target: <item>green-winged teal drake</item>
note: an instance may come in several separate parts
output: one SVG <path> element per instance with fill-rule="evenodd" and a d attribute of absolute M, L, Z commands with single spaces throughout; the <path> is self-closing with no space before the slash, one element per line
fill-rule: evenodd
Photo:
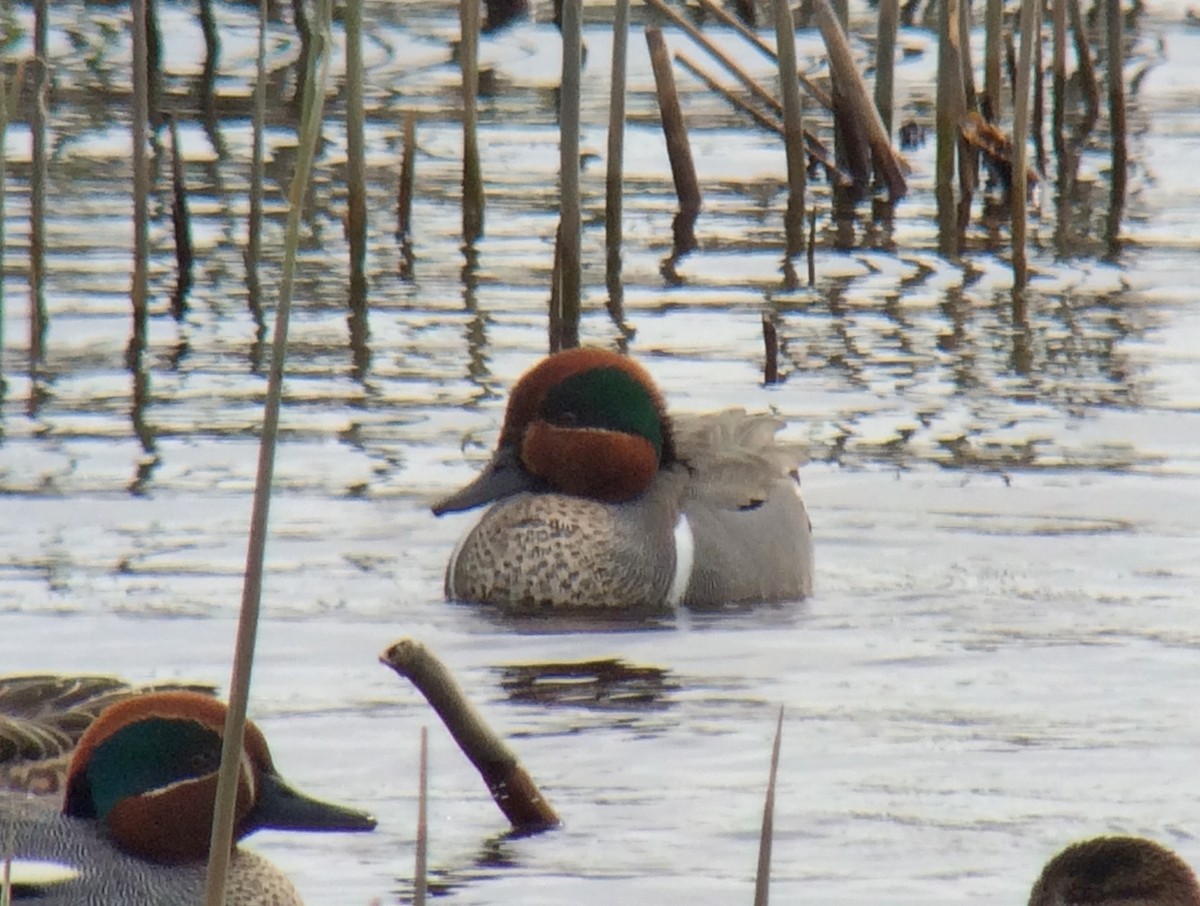
<path fill-rule="evenodd" d="M 1170 850 L 1148 839 L 1135 837 L 1100 837 L 1072 844 L 1047 863 L 1031 892 L 1028 906 L 1200 906 L 1200 887 L 1190 866 Z"/>
<path fill-rule="evenodd" d="M 70 762 L 59 807 L 52 798 L 0 792 L 0 849 L 19 860 L 51 861 L 73 868 L 78 875 L 34 894 L 38 906 L 128 906 L 152 903 L 202 903 L 211 823 L 226 710 L 222 703 L 204 694 L 184 691 L 140 694 L 107 707 L 82 735 Z M 276 772 L 264 735 L 253 723 L 246 724 L 234 835 L 238 840 L 259 828 L 356 831 L 372 830 L 376 821 L 365 813 L 312 799 L 290 788 Z M 242 906 L 296 906 L 302 900 L 288 878 L 265 858 L 237 847 L 230 866 L 226 903 Z"/>
<path fill-rule="evenodd" d="M 550 355 L 526 373 L 512 390 L 496 452 L 477 479 L 434 506 L 435 515 L 493 504 L 453 551 L 446 573 L 445 590 L 449 598 L 490 604 L 518 612 L 589 607 L 647 614 L 683 605 L 700 608 L 801 598 L 811 593 L 813 581 L 811 525 L 799 491 L 798 468 L 803 456 L 774 438 L 783 423 L 773 417 L 734 409 L 709 414 L 668 416 L 662 396 L 647 371 L 631 358 L 606 350 L 583 348 Z"/>

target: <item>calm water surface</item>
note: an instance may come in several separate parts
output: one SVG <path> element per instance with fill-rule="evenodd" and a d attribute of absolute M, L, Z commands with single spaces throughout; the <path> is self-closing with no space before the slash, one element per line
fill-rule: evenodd
<path fill-rule="evenodd" d="M 818 593 L 808 602 L 603 631 L 507 624 L 441 598 L 441 569 L 468 517 L 432 518 L 428 502 L 467 479 L 494 443 L 508 388 L 545 349 L 545 307 L 556 216 L 555 31 L 527 25 L 482 50 L 500 88 L 481 108 L 488 230 L 469 269 L 460 250 L 453 13 L 442 4 L 368 4 L 368 157 L 372 216 L 367 334 L 347 322 L 341 101 L 334 95 L 303 244 L 252 711 L 264 726 L 284 773 L 317 793 L 374 807 L 381 826 L 371 837 L 256 836 L 254 844 L 291 872 L 311 903 L 403 903 L 411 893 L 418 728 L 431 729 L 431 867 L 453 903 L 749 903 L 774 716 L 786 707 L 773 869 L 778 903 L 1022 903 L 1043 861 L 1073 838 L 1104 832 L 1149 834 L 1200 864 L 1195 812 L 1200 690 L 1200 371 L 1200 198 L 1193 172 L 1200 147 L 1200 34 L 1178 6 L 1154 4 L 1131 33 L 1131 179 L 1121 254 L 1105 261 L 1106 138 L 1101 131 L 1081 162 L 1081 187 L 1061 225 L 1050 189 L 1041 196 L 1027 314 L 1014 318 L 1002 225 L 973 224 L 960 262 L 937 256 L 930 145 L 911 152 L 912 191 L 889 224 L 830 224 L 825 185 L 812 188 L 819 210 L 816 289 L 785 291 L 781 278 L 783 150 L 680 75 L 705 202 L 696 252 L 664 280 L 674 202 L 641 34 L 632 41 L 623 323 L 605 311 L 602 207 L 610 9 L 590 9 L 584 106 L 585 222 L 586 342 L 625 345 L 648 364 L 676 409 L 775 408 L 811 454 L 802 476 L 817 535 Z M 203 65 L 200 31 L 188 4 L 162 7 L 169 104 L 178 107 L 198 262 L 187 318 L 176 324 L 166 306 L 175 279 L 165 185 L 154 198 L 152 305 L 145 399 L 126 367 L 130 225 L 125 22 L 118 7 L 55 8 L 46 360 L 35 375 L 28 362 L 28 129 L 10 125 L 0 459 L 0 670 L 112 671 L 136 678 L 183 676 L 225 682 L 240 588 L 265 377 L 263 335 L 248 303 L 243 256 L 250 135 L 244 111 L 256 32 L 245 8 L 222 5 L 217 129 L 205 132 L 187 98 Z M 475 775 L 420 698 L 375 659 L 402 635 L 430 644 L 515 746 L 567 823 L 557 833 L 513 841 Z M 600 703 L 532 701 L 510 682 L 514 665 L 617 657 L 658 677 Z M 409 275 L 392 233 L 404 111 L 419 114 L 413 265 Z M 931 119 L 934 39 L 910 28 L 898 69 L 900 118 Z M 282 101 L 267 141 L 267 248 L 278 248 L 294 142 Z M 782 385 L 761 387 L 761 316 L 773 316 L 784 344 Z M 275 90 L 289 93 L 295 38 L 278 24 L 270 37 Z M 279 262 L 263 266 L 267 325 Z M 802 31 L 801 55 L 819 67 L 819 39 Z M 745 63 L 769 80 L 768 65 L 743 49 Z"/>

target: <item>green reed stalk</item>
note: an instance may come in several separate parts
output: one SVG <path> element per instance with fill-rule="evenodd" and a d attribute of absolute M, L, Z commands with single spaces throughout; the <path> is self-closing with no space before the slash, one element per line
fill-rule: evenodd
<path fill-rule="evenodd" d="M 309 56 L 301 112 L 295 173 L 291 184 L 282 273 L 276 317 L 251 518 L 243 592 L 230 687 L 229 708 L 226 720 L 206 884 L 206 906 L 222 906 L 233 841 L 234 814 L 253 658 L 261 600 L 270 497 L 281 404 L 284 365 L 303 202 L 308 189 L 322 119 L 331 37 L 332 0 L 318 0 L 315 11 L 314 52 Z"/>

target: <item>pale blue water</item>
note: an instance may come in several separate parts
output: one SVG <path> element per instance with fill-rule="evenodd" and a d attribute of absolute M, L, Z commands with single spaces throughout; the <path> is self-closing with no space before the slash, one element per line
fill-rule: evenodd
<path fill-rule="evenodd" d="M 704 619 L 682 615 L 659 630 L 539 633 L 442 600 L 440 572 L 466 517 L 432 518 L 427 504 L 471 475 L 495 440 L 507 389 L 544 350 L 557 159 L 550 27 L 531 27 L 489 50 L 508 88 L 483 106 L 483 161 L 490 202 L 473 293 L 463 287 L 457 194 L 459 144 L 446 39 L 457 32 L 453 16 L 433 5 L 369 7 L 370 331 L 366 366 L 346 327 L 340 108 L 334 99 L 300 274 L 253 703 L 283 771 L 301 787 L 376 809 L 381 828 L 371 837 L 260 835 L 253 844 L 288 869 L 312 903 L 403 902 L 411 888 L 419 727 L 431 727 L 431 867 L 453 903 L 749 902 L 775 712 L 786 707 L 773 866 L 775 902 L 1022 903 L 1043 861 L 1072 839 L 1103 832 L 1146 833 L 1200 862 L 1195 832 L 1200 565 L 1200 433 L 1197 199 L 1194 181 L 1198 34 L 1176 7 L 1154 7 L 1129 68 L 1156 62 L 1133 96 L 1128 246 L 1116 262 L 1099 261 L 1107 186 L 1102 146 L 1084 159 L 1093 190 L 1085 257 L 1057 259 L 1051 195 L 1036 221 L 1028 324 L 1013 324 L 1000 234 L 975 226 L 961 263 L 937 257 L 931 191 L 933 145 L 911 152 L 913 191 L 888 231 L 860 221 L 843 253 L 822 206 L 815 292 L 780 290 L 784 153 L 681 77 L 706 206 L 681 287 L 660 276 L 675 208 L 640 35 L 633 42 L 625 265 L 629 349 L 647 363 L 677 410 L 775 407 L 811 450 L 802 478 L 817 537 L 818 593 L 806 602 Z M 132 429 L 132 381 L 123 360 L 128 328 L 128 138 L 103 110 L 102 74 L 120 84 L 120 42 L 89 69 L 64 11 L 51 41 L 65 100 L 54 111 L 46 373 L 35 390 L 27 364 L 25 257 L 28 133 L 11 125 L 3 369 L 8 385 L 0 412 L 0 670 L 114 671 L 134 678 L 181 675 L 225 683 L 243 565 L 264 380 L 242 274 L 246 121 L 222 120 L 220 153 L 195 123 L 182 123 L 199 264 L 188 318 L 177 326 L 165 311 L 172 281 L 169 222 L 156 219 L 146 445 Z M 516 749 L 567 823 L 556 833 L 512 841 L 484 788 L 422 701 L 375 658 L 400 636 L 416 637 L 437 651 Z M 654 706 L 543 705 L 508 697 L 504 666 L 602 657 L 665 670 Z M 603 309 L 603 162 L 585 167 L 585 341 L 612 344 L 620 334 Z M 392 216 L 402 112 L 420 112 L 414 279 L 401 280 Z M 912 29 L 899 75 L 900 115 L 928 119 L 934 57 L 930 36 Z M 589 24 L 584 149 L 603 155 L 609 37 Z M 224 92 L 243 92 L 252 52 L 252 17 L 223 7 Z M 175 86 L 198 71 L 201 47 L 187 6 L 163 8 Z M 268 248 L 278 242 L 290 137 L 282 127 L 270 135 Z M 762 312 L 778 318 L 785 383 L 761 388 Z M 121 23 L 121 10 L 88 8 L 93 24 Z M 295 44 L 276 30 L 275 61 L 292 60 Z"/>

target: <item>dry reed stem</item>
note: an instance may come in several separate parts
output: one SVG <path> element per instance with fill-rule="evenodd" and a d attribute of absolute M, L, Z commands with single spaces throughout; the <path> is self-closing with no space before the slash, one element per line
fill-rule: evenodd
<path fill-rule="evenodd" d="M 582 0 L 563 0 L 561 25 L 563 44 L 560 101 L 560 210 L 561 224 L 559 258 L 559 280 L 560 284 L 558 342 L 558 349 L 574 348 L 579 345 L 582 287 L 582 221 L 580 189 L 580 122 L 582 47 Z"/>
<path fill-rule="evenodd" d="M 133 47 L 132 60 L 133 106 L 131 127 L 133 175 L 133 269 L 131 290 L 133 329 L 126 360 L 131 370 L 137 371 L 145 345 L 147 312 L 148 269 L 148 197 L 150 189 L 149 159 L 147 153 L 147 127 L 149 116 L 149 70 L 147 25 L 147 0 L 132 0 L 131 11 L 133 18 Z"/>
<path fill-rule="evenodd" d="M 786 254 L 789 259 L 804 249 L 804 219 L 806 187 L 806 166 L 801 99 L 797 80 L 791 75 L 797 70 L 794 25 L 788 0 L 774 0 L 775 22 L 783 106 L 787 177 L 789 190 L 785 219 Z"/>
<path fill-rule="evenodd" d="M 1080 6 L 1080 0 L 1066 0 L 1069 20 L 1074 39 L 1079 77 L 1085 100 L 1085 119 L 1080 128 L 1080 136 L 1089 133 L 1099 117 L 1100 104 L 1094 63 Z"/>
<path fill-rule="evenodd" d="M 999 123 L 1003 114 L 1003 96 L 1001 58 L 1003 43 L 1003 0 L 986 0 L 985 14 L 984 87 L 986 106 L 983 112 L 986 119 L 993 123 Z"/>
<path fill-rule="evenodd" d="M 295 170 L 289 192 L 289 210 L 284 243 L 284 254 L 254 491 L 242 599 L 240 609 L 211 840 L 205 894 L 205 906 L 222 906 L 233 839 L 234 813 L 262 588 L 270 501 L 296 261 L 303 201 L 307 192 L 321 124 L 327 78 L 331 36 L 332 0 L 318 0 L 313 38 L 315 52 L 307 56 L 306 91 L 302 102 Z"/>
<path fill-rule="evenodd" d="M 1107 220 L 1106 233 L 1109 255 L 1114 257 L 1119 250 L 1119 236 L 1125 198 L 1127 175 L 1126 113 L 1123 74 L 1124 55 L 1122 34 L 1123 22 L 1120 0 L 1105 0 L 1107 60 L 1108 64 L 1108 93 L 1111 148 L 1110 205 Z"/>
<path fill-rule="evenodd" d="M 660 28 L 647 26 L 645 32 L 655 79 L 660 112 L 674 184 L 681 208 L 673 222 L 674 244 L 674 259 L 696 248 L 694 225 L 702 206 L 702 199 L 683 115 L 666 46 Z"/>
<path fill-rule="evenodd" d="M 401 639 L 387 648 L 380 656 L 381 662 L 412 682 L 438 715 L 455 741 L 480 774 L 497 805 L 516 830 L 530 832 L 545 830 L 560 825 L 560 819 L 508 745 L 494 731 L 471 703 L 449 670 L 427 647 L 412 639 Z"/>
<path fill-rule="evenodd" d="M 609 119 L 607 143 L 606 201 L 605 206 L 607 282 L 610 286 L 620 281 L 621 251 L 623 236 L 623 169 L 626 103 L 627 57 L 629 30 L 629 0 L 616 0 L 614 10 L 612 59 L 611 64 Z"/>
<path fill-rule="evenodd" d="M 418 812 L 415 855 L 413 905 L 424 906 L 426 900 L 427 886 L 428 823 L 427 816 L 428 772 L 428 727 L 422 726 L 420 730 L 419 745 L 418 804 Z"/>
<path fill-rule="evenodd" d="M 953 178 L 959 147 L 959 124 L 965 112 L 965 98 L 962 84 L 960 47 L 964 36 L 960 34 L 957 4 L 963 0 L 943 0 L 939 5 L 939 46 L 935 120 L 937 134 L 936 139 L 935 188 L 939 225 L 939 247 L 942 254 L 953 256 L 959 254 L 960 226 L 954 198 Z"/>
<path fill-rule="evenodd" d="M 343 25 L 345 44 L 345 117 L 347 156 L 346 165 L 348 217 L 347 227 L 350 262 L 351 299 L 360 299 L 360 311 L 365 300 L 366 284 L 365 262 L 367 246 L 367 220 L 365 174 L 364 123 L 364 69 L 362 52 L 363 24 L 362 0 L 348 0 L 344 8 Z"/>
<path fill-rule="evenodd" d="M 761 317 L 764 346 L 764 385 L 770 386 L 779 382 L 778 367 L 778 358 L 779 348 L 777 328 L 769 315 L 764 312 Z"/>
<path fill-rule="evenodd" d="M 855 124 L 863 130 L 877 167 L 882 171 L 890 199 L 894 201 L 904 196 L 907 190 L 905 174 L 907 166 L 894 149 L 856 64 L 849 45 L 828 0 L 814 0 L 813 8 L 815 21 L 822 34 L 828 53 L 831 72 L 839 91 L 845 95 L 848 110 L 853 112 Z"/>
<path fill-rule="evenodd" d="M 191 240 L 190 221 L 182 152 L 180 148 L 177 122 L 174 117 L 169 117 L 169 129 L 171 144 L 172 198 L 171 209 L 177 272 L 176 284 L 170 300 L 172 314 L 176 321 L 181 321 L 187 313 L 187 298 L 193 282 L 193 249 Z"/>
<path fill-rule="evenodd" d="M 895 53 L 899 13 L 899 0 L 880 0 L 877 28 L 876 65 L 874 100 L 884 128 L 890 139 L 893 129 L 894 85 Z"/>
<path fill-rule="evenodd" d="M 43 344 L 47 324 L 44 291 L 45 253 L 45 198 L 47 177 L 46 108 L 49 78 L 48 43 L 48 0 L 35 0 L 34 51 L 36 70 L 35 87 L 29 114 L 31 142 L 29 269 L 30 297 L 30 356 L 31 370 L 37 370 L 43 358 Z"/>
<path fill-rule="evenodd" d="M 771 853 L 773 840 L 773 819 L 784 710 L 782 705 L 779 710 L 770 763 L 769 776 L 764 805 L 757 866 L 754 902 L 755 906 L 767 906 L 769 897 Z"/>
<path fill-rule="evenodd" d="M 1028 269 L 1026 253 L 1027 165 L 1027 144 L 1030 114 L 1029 96 L 1034 43 L 1037 33 L 1036 22 L 1040 14 L 1040 0 L 1022 0 L 1020 19 L 1020 41 L 1014 93 L 1013 166 L 1011 200 L 1012 259 L 1015 289 L 1022 290 L 1028 283 Z"/>
<path fill-rule="evenodd" d="M 247 248 L 245 259 L 246 263 L 249 305 L 260 334 L 264 328 L 260 294 L 259 267 L 261 255 L 261 240 L 263 213 L 264 148 L 264 131 L 266 104 L 266 84 L 265 43 L 270 0 L 258 0 L 258 31 L 256 53 L 256 78 L 253 98 L 252 149 Z"/>
<path fill-rule="evenodd" d="M 483 235 L 485 199 L 478 146 L 477 127 L 478 63 L 477 58 L 480 27 L 480 14 L 478 0 L 460 0 L 460 15 L 461 29 L 460 56 L 462 79 L 463 121 L 463 234 L 465 243 L 471 245 Z"/>

